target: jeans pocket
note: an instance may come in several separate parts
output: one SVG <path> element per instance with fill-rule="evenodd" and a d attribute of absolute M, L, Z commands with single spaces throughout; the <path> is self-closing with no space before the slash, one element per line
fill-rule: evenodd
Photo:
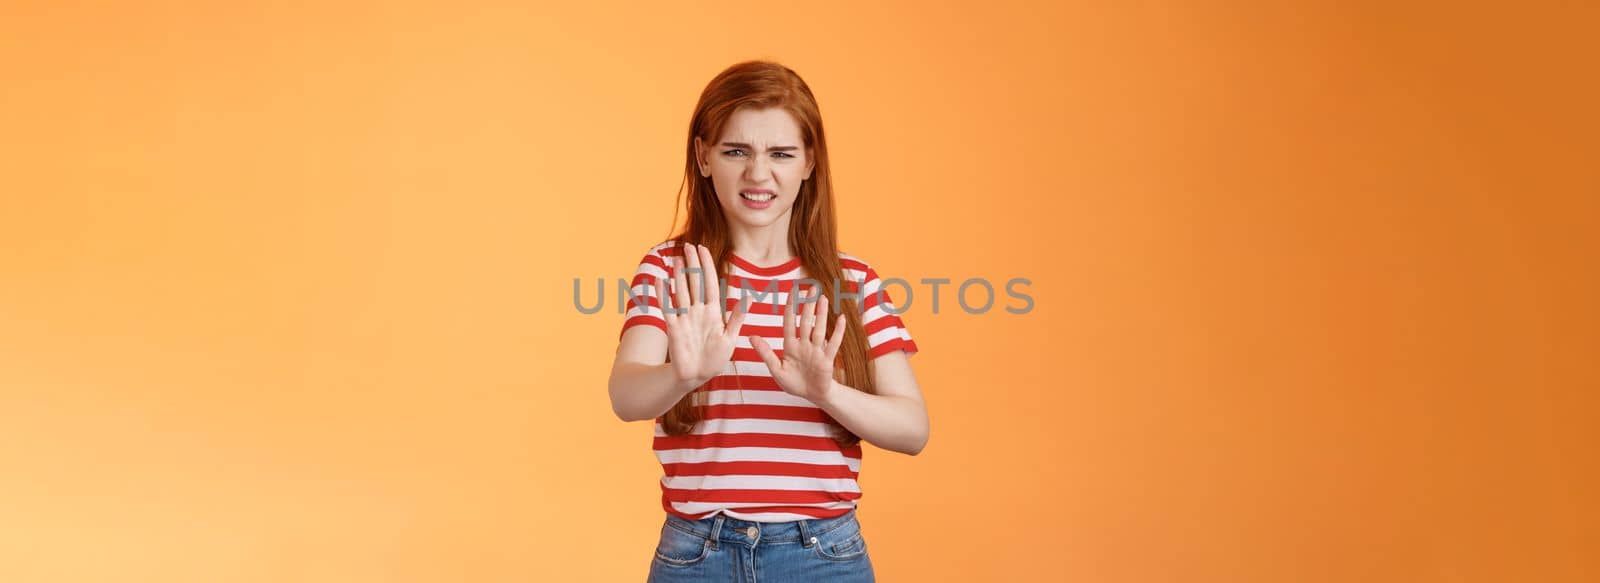
<path fill-rule="evenodd" d="M 707 557 L 711 549 L 711 539 L 679 529 L 668 523 L 662 526 L 661 535 L 655 553 L 655 559 L 665 565 L 682 567 L 697 564 Z"/>
<path fill-rule="evenodd" d="M 866 555 L 866 542 L 858 525 L 847 526 L 813 537 L 813 548 L 816 554 L 822 558 L 830 560 L 843 561 L 853 560 Z"/>

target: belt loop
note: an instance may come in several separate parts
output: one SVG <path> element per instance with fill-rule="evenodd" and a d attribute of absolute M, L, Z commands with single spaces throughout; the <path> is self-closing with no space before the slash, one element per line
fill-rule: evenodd
<path fill-rule="evenodd" d="M 718 550 L 719 547 L 720 531 L 726 517 L 725 515 L 719 513 L 714 520 L 710 536 L 712 550 Z"/>
<path fill-rule="evenodd" d="M 811 519 L 803 519 L 797 522 L 803 549 L 804 548 L 810 548 L 812 545 L 808 525 Z"/>

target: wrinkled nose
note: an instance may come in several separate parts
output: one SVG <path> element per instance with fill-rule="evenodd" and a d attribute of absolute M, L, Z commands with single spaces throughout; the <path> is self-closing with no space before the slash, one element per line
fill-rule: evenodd
<path fill-rule="evenodd" d="M 768 163 L 762 156 L 754 156 L 747 165 L 748 178 L 754 181 L 759 181 L 766 173 Z"/>

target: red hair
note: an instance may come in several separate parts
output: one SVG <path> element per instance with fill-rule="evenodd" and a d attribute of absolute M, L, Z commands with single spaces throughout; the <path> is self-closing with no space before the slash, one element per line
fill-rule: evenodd
<path fill-rule="evenodd" d="M 848 290 L 838 251 L 836 217 L 824 130 L 817 102 L 806 83 L 794 71 L 778 63 L 757 60 L 738 63 L 719 73 L 704 89 L 690 121 L 684 181 L 688 188 L 687 224 L 670 240 L 677 244 L 692 243 L 708 247 L 716 261 L 720 281 L 724 281 L 731 250 L 730 229 L 711 179 L 698 173 L 696 137 L 709 144 L 716 142 L 733 113 L 743 108 L 761 109 L 776 108 L 789 112 L 799 126 L 804 145 L 814 160 L 812 178 L 803 181 L 791 212 L 787 242 L 799 258 L 807 276 L 821 283 L 818 287 L 845 316 L 846 333 L 835 364 L 836 376 L 842 373 L 842 383 L 871 394 L 876 394 L 858 299 L 835 298 L 835 280 L 841 290 Z M 691 404 L 694 394 L 706 389 L 702 386 L 684 397 L 664 414 L 663 430 L 670 435 L 686 434 L 701 418 L 699 410 Z M 858 444 L 861 438 L 834 422 L 842 435 L 835 438 L 843 447 Z M 834 316 L 819 318 L 832 332 Z M 676 205 L 672 224 L 677 224 Z M 677 194 L 681 202 L 683 189 Z"/>

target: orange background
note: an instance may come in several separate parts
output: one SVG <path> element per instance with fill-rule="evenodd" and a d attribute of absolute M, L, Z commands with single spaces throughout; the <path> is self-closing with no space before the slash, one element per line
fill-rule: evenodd
<path fill-rule="evenodd" d="M 622 316 L 576 312 L 571 280 L 628 277 L 645 249 L 667 233 L 691 108 L 707 80 L 738 59 L 772 57 L 800 71 L 822 102 L 837 180 L 844 246 L 890 277 L 1031 278 L 1034 312 L 962 314 L 942 289 L 940 315 L 919 302 L 904 317 L 923 351 L 914 360 L 933 422 L 932 441 L 916 458 L 867 448 L 860 513 L 880 580 L 1245 581 L 1592 581 L 1600 573 L 1596 409 L 1600 247 L 1592 8 L 1354 5 L 981 3 L 981 10 L 916 2 L 491 5 L 464 2 L 278 7 L 217 3 L 6 2 L 0 21 L 0 581 L 642 581 L 662 516 L 648 424 L 617 421 L 604 388 Z"/>

